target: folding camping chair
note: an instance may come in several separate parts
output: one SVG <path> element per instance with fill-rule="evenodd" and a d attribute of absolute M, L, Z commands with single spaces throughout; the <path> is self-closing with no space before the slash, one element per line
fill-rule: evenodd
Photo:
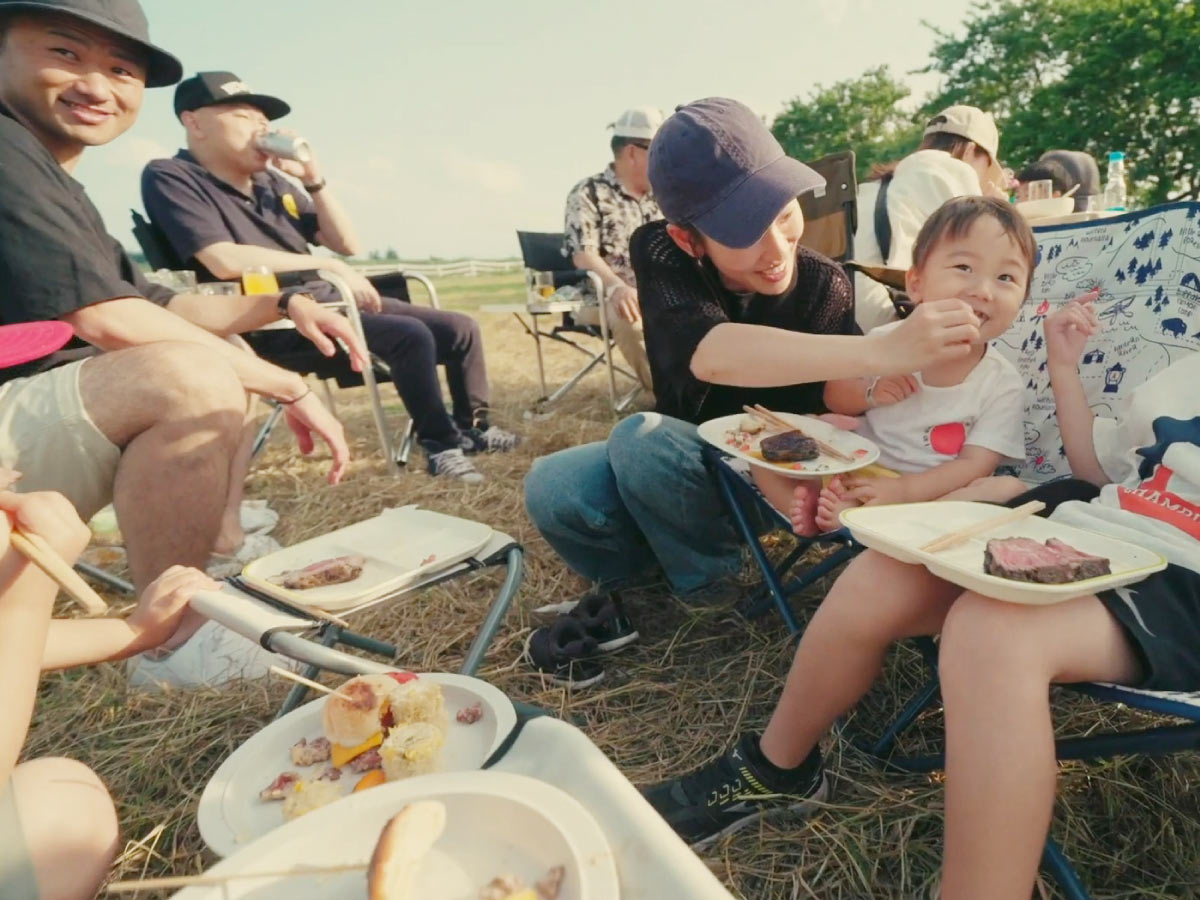
<path fill-rule="evenodd" d="M 381 360 L 372 355 L 370 366 L 361 373 L 353 373 L 341 359 L 330 360 L 306 348 L 300 352 L 286 355 L 279 360 L 282 366 L 303 375 L 314 375 L 322 382 L 331 408 L 334 403 L 328 380 L 335 379 L 342 388 L 362 384 L 367 387 L 374 421 L 384 457 L 393 468 L 407 463 L 414 436 L 412 419 L 407 422 L 398 453 L 394 451 L 391 433 L 387 426 L 378 383 L 378 379 L 391 380 L 390 368 Z M 188 266 L 178 258 L 161 230 L 135 210 L 130 210 L 134 234 L 152 269 L 187 270 Z M 330 283 L 342 299 L 338 305 L 345 313 L 365 346 L 360 314 L 348 284 L 334 271 L 321 269 L 316 270 L 281 273 L 278 278 L 282 287 L 293 286 L 313 280 L 321 280 Z M 407 278 L 421 282 L 427 288 L 432 306 L 438 307 L 436 291 L 426 278 L 392 270 L 397 284 L 389 285 L 396 292 L 404 292 L 400 299 L 409 300 Z M 282 416 L 283 408 L 275 404 L 255 439 L 253 451 L 257 455 Z M 282 322 L 263 331 L 295 327 L 287 322 Z"/>
<path fill-rule="evenodd" d="M 596 366 L 603 363 L 607 370 L 609 399 L 613 412 L 618 414 L 626 408 L 641 389 L 637 376 L 613 361 L 613 344 L 604 310 L 600 309 L 598 326 L 579 325 L 574 318 L 589 302 L 601 305 L 604 294 L 602 282 L 596 273 L 575 268 L 566 253 L 563 234 L 517 231 L 525 269 L 527 298 L 524 311 L 531 317 L 527 323 L 519 311 L 514 311 L 515 316 L 535 342 L 541 393 L 537 402 L 540 408 L 549 407 L 574 387 Z M 567 381 L 550 394 L 547 387 L 542 343 L 543 338 L 572 347 L 588 359 Z M 596 300 L 559 300 L 539 294 L 535 276 L 543 273 L 549 274 L 554 288 L 590 286 Z M 617 374 L 634 381 L 634 388 L 619 396 L 616 384 Z M 594 351 L 581 345 L 572 336 L 599 338 L 601 349 Z M 561 315 L 561 323 L 547 330 L 539 323 L 539 317 Z"/>
<path fill-rule="evenodd" d="M 825 186 L 801 195 L 799 199 L 804 218 L 804 231 L 800 243 L 838 262 L 844 262 L 854 257 L 854 236 L 857 226 L 857 190 L 855 152 L 848 150 L 825 156 L 807 164 L 826 179 Z"/>
<path fill-rule="evenodd" d="M 493 530 L 484 545 L 464 560 L 432 573 L 385 596 L 372 598 L 329 617 L 318 610 L 298 606 L 258 590 L 240 577 L 230 578 L 223 592 L 203 592 L 191 601 L 193 609 L 266 648 L 305 664 L 304 676 L 312 679 L 323 670 L 356 675 L 364 661 L 335 649 L 340 645 L 395 660 L 397 647 L 353 631 L 346 622 L 364 612 L 450 580 L 489 568 L 504 567 L 504 582 L 489 606 L 459 670 L 462 674 L 475 675 L 518 590 L 523 577 L 523 547 L 506 534 Z M 396 516 L 394 537 L 401 544 L 407 534 L 421 533 L 433 518 L 445 521 L 454 518 L 409 506 L 380 514 Z M 282 715 L 299 705 L 309 690 L 298 684 L 288 695 L 278 715 Z M 337 531 L 325 536 L 336 541 Z"/>

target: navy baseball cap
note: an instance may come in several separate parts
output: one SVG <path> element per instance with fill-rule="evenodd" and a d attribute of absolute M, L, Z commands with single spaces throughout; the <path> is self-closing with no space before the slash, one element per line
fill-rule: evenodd
<path fill-rule="evenodd" d="M 746 248 L 759 240 L 788 202 L 825 184 L 824 178 L 804 164 L 788 156 L 763 122 L 747 106 L 728 98 L 706 98 L 677 108 L 658 130 L 649 150 L 648 173 L 654 196 L 668 221 L 692 226 L 719 243 L 734 248 Z"/>
<path fill-rule="evenodd" d="M 138 0 L 0 0 L 0 13 L 17 12 L 58 14 L 75 18 L 103 28 L 131 42 L 147 55 L 146 87 L 168 86 L 179 81 L 183 73 L 182 65 L 176 57 L 150 42 L 148 22 Z"/>
<path fill-rule="evenodd" d="M 179 83 L 174 94 L 174 106 L 177 117 L 184 112 L 215 105 L 243 103 L 258 107 L 270 121 L 286 116 L 291 110 L 290 106 L 281 99 L 256 92 L 231 72 L 212 71 L 199 73 Z"/>

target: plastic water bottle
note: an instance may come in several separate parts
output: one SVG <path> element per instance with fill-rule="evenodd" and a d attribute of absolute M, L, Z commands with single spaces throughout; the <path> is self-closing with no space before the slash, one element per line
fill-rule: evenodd
<path fill-rule="evenodd" d="M 1111 151 L 1108 156 L 1108 167 L 1104 197 L 1105 209 L 1112 211 L 1125 211 L 1127 203 L 1127 193 L 1125 175 L 1125 153 L 1118 151 Z"/>

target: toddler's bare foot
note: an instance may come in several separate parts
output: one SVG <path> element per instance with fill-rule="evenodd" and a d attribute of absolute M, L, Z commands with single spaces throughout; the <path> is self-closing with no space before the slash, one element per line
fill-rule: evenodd
<path fill-rule="evenodd" d="M 819 533 L 816 518 L 818 497 L 821 491 L 821 482 L 816 479 L 800 479 L 794 489 L 788 513 L 794 532 L 798 535 L 804 537 L 812 537 Z"/>
<path fill-rule="evenodd" d="M 840 512 L 844 509 L 857 505 L 845 498 L 846 491 L 840 479 L 835 476 L 826 488 L 821 491 L 817 501 L 815 517 L 816 524 L 822 533 L 838 530 L 842 527 L 839 518 Z"/>

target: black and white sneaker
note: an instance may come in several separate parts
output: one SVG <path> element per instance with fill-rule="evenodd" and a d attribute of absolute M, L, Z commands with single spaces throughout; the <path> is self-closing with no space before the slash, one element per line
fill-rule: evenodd
<path fill-rule="evenodd" d="M 507 452 L 516 448 L 520 442 L 520 436 L 494 425 L 490 425 L 485 429 L 474 428 L 462 429 L 462 448 L 467 455 L 482 452 Z"/>
<path fill-rule="evenodd" d="M 590 594 L 581 599 L 571 610 L 568 615 L 579 620 L 583 625 L 588 635 L 596 641 L 598 653 L 614 652 L 638 640 L 639 634 L 632 622 L 624 612 L 619 594 L 612 592 L 604 594 Z"/>
<path fill-rule="evenodd" d="M 745 734 L 725 755 L 691 774 L 644 789 L 645 797 L 683 839 L 698 849 L 704 848 L 723 836 L 731 834 L 761 818 L 805 817 L 812 815 L 829 794 L 828 778 L 818 748 L 799 766 L 781 778 L 778 774 L 769 775 L 751 761 L 758 756 L 758 734 Z"/>
<path fill-rule="evenodd" d="M 596 658 L 598 652 L 596 640 L 589 635 L 579 619 L 564 615 L 551 624 L 537 629 L 531 633 L 524 650 L 524 657 L 534 668 L 550 677 L 555 684 L 577 688 L 585 688 L 599 683 L 604 677 L 604 668 Z"/>
<path fill-rule="evenodd" d="M 456 478 L 467 484 L 477 484 L 483 481 L 484 477 L 466 457 L 461 449 L 452 448 L 430 453 L 428 460 L 428 470 L 431 475 Z"/>

